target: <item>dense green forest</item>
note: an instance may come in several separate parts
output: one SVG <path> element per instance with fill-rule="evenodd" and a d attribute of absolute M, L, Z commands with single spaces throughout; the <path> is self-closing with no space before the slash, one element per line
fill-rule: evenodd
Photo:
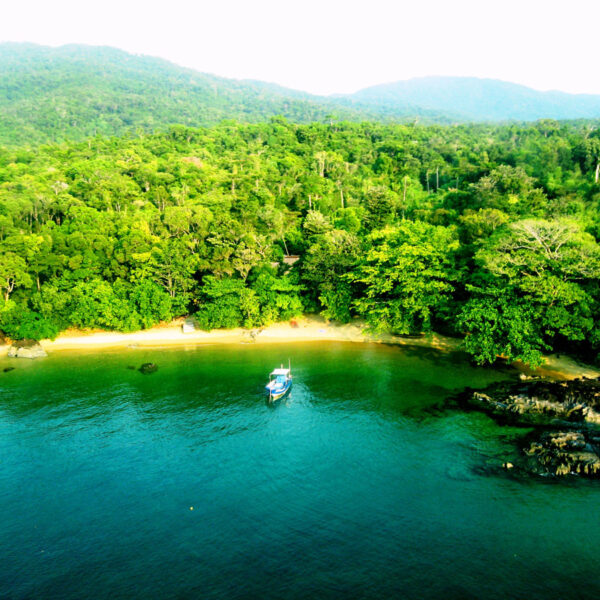
<path fill-rule="evenodd" d="M 425 110 L 415 106 L 377 107 L 348 99 L 320 97 L 258 81 L 228 79 L 183 68 L 159 58 L 135 55 L 114 48 L 73 45 L 52 48 L 30 44 L 0 43 L 0 145 L 33 146 L 41 143 L 81 140 L 97 135 L 121 135 L 139 130 L 151 132 L 169 125 L 204 126 L 217 124 L 225 118 L 248 122 L 263 122 L 274 116 L 281 115 L 295 122 L 327 122 L 338 120 L 362 121 L 371 119 L 392 121 L 421 119 L 451 122 L 442 112 Z"/>
<path fill-rule="evenodd" d="M 337 322 L 361 317 L 374 330 L 404 335 L 433 330 L 465 337 L 465 347 L 478 362 L 493 362 L 497 355 L 534 363 L 549 349 L 579 352 L 594 360 L 600 348 L 600 184 L 600 131 L 589 124 L 562 124 L 548 120 L 527 126 L 426 126 L 355 123 L 296 125 L 278 117 L 265 124 L 244 125 L 230 121 L 205 130 L 177 126 L 164 133 L 87 140 L 27 149 L 0 149 L 0 329 L 11 338 L 50 338 L 69 326 L 131 331 L 192 313 L 204 328 L 260 326 L 307 312 L 318 312 Z M 291 269 L 282 260 L 287 253 L 301 256 Z"/>
<path fill-rule="evenodd" d="M 125 135 L 138 132 L 151 133 L 174 124 L 195 127 L 216 125 L 225 118 L 250 123 L 263 122 L 280 115 L 296 123 L 352 121 L 359 122 L 370 120 L 386 123 L 452 124 L 477 121 L 535 120 L 543 117 L 562 118 L 600 118 L 600 96 L 542 92 L 514 84 L 495 80 L 458 77 L 425 77 L 367 88 L 353 94 L 330 96 L 318 96 L 258 81 L 228 79 L 184 68 L 159 58 L 131 54 L 116 48 L 72 45 L 55 48 L 23 43 L 0 43 L 0 146 L 33 147 L 40 144 L 72 140 L 81 141 L 97 135 Z"/>

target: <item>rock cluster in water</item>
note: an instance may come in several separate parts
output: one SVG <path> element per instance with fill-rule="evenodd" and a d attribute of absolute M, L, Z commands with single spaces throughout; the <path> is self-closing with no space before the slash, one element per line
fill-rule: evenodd
<path fill-rule="evenodd" d="M 526 438 L 518 459 L 503 464 L 504 468 L 536 474 L 558 476 L 577 475 L 600 478 L 600 378 L 557 382 L 538 380 L 494 384 L 482 391 L 466 390 L 458 399 L 473 409 L 484 411 L 500 422 L 520 426 L 534 427 L 534 432 Z"/>
<path fill-rule="evenodd" d="M 34 359 L 48 356 L 45 350 L 41 347 L 39 343 L 33 340 L 21 340 L 13 343 L 13 344 L 8 350 L 7 356 L 10 358 L 23 358 Z"/>
<path fill-rule="evenodd" d="M 572 381 L 554 382 L 538 380 L 496 384 L 481 392 L 475 391 L 469 394 L 467 398 L 472 407 L 478 408 L 504 421 L 521 425 L 548 425 L 553 426 L 600 425 L 600 379 L 577 379 Z"/>
<path fill-rule="evenodd" d="M 579 431 L 572 431 L 568 432 L 561 431 L 557 432 L 545 432 L 523 449 L 525 455 L 524 464 L 529 467 L 528 470 L 542 474 L 551 474 L 559 476 L 575 474 L 593 477 L 600 477 L 600 432 L 595 433 Z"/>

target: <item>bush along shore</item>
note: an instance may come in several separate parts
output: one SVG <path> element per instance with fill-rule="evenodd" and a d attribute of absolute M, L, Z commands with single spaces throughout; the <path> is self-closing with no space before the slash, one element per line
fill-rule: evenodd
<path fill-rule="evenodd" d="M 539 380 L 499 383 L 478 391 L 467 389 L 455 398 L 461 407 L 485 412 L 501 424 L 526 427 L 530 430 L 520 440 L 514 454 L 502 464 L 502 468 L 517 474 L 531 474 L 554 477 L 579 476 L 600 479 L 600 378 L 594 379 L 580 378 L 562 382 Z"/>

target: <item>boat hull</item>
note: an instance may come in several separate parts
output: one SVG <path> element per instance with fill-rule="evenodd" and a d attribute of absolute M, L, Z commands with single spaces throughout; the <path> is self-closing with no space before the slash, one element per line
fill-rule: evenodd
<path fill-rule="evenodd" d="M 275 401 L 280 399 L 287 395 L 290 391 L 292 386 L 292 381 L 290 380 L 283 389 L 281 389 L 274 391 L 269 388 L 266 389 L 269 401 Z"/>

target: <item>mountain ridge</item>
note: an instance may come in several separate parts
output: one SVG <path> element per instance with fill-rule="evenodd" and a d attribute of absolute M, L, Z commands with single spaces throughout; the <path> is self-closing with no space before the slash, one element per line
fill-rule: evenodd
<path fill-rule="evenodd" d="M 149 132 L 177 124 L 187 126 L 209 126 L 224 120 L 260 122 L 278 115 L 296 123 L 349 121 L 414 122 L 448 124 L 484 121 L 528 121 L 546 118 L 555 119 L 600 118 L 600 96 L 585 94 L 576 95 L 558 91 L 540 92 L 522 85 L 490 79 L 430 76 L 372 86 L 351 94 L 320 96 L 253 79 L 230 79 L 180 66 L 162 58 L 130 53 L 113 47 L 70 44 L 54 48 L 26 42 L 3 42 L 0 48 L 0 145 L 33 145 L 70 140 L 82 140 L 95 135 L 118 135 L 137 130 Z"/>
<path fill-rule="evenodd" d="M 28 145 L 72 139 L 81 140 L 94 135 L 119 135 L 131 130 L 151 131 L 174 124 L 193 126 L 210 125 L 229 118 L 249 122 L 263 121 L 278 114 L 297 122 L 323 121 L 335 110 L 342 119 L 359 120 L 360 114 L 352 107 L 346 108 L 327 101 L 311 101 L 308 94 L 286 90 L 277 85 L 226 79 L 180 67 L 160 58 L 134 55 L 106 46 L 102 47 L 71 45 L 52 48 L 30 44 L 0 44 L 0 142 L 7 145 Z"/>

